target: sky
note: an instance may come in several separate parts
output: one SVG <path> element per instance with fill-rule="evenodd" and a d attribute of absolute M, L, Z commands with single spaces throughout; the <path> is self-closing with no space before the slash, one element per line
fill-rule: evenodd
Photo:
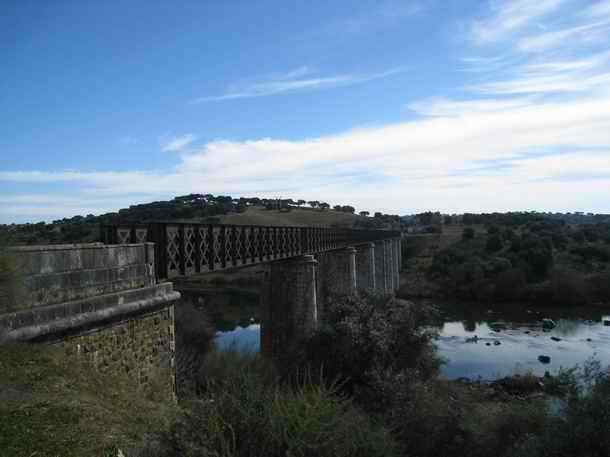
<path fill-rule="evenodd" d="M 430 210 L 448 213 L 524 210 L 610 212 L 610 0 L 343 0 L 177 1 L 51 1 L 5 0 L 0 3 L 0 223 L 49 221 L 74 215 L 99 214 L 140 203 L 191 193 L 314 200 L 353 205 L 359 210 L 406 214 Z"/>

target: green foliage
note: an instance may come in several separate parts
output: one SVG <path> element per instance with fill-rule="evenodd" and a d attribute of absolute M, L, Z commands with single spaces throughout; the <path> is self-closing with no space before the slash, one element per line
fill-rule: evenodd
<path fill-rule="evenodd" d="M 503 245 L 502 239 L 500 235 L 501 234 L 495 233 L 489 236 L 488 237 L 486 243 L 486 250 L 489 252 L 496 252 L 502 249 Z"/>
<path fill-rule="evenodd" d="M 471 227 L 466 227 L 463 231 L 462 235 L 462 239 L 465 240 L 469 240 L 474 238 L 475 236 L 475 232 L 473 228 Z"/>
<path fill-rule="evenodd" d="M 118 448 L 126 450 L 139 444 L 146 434 L 164 429 L 172 421 L 176 411 L 170 398 L 166 402 L 148 399 L 144 392 L 137 389 L 132 380 L 117 376 L 92 371 L 90 367 L 68 358 L 58 349 L 45 346 L 18 345 L 14 346 L 0 346 L 0 455 L 12 457 L 106 455 L 110 450 Z"/>
<path fill-rule="evenodd" d="M 325 306 L 324 324 L 310 340 L 303 345 L 303 351 L 299 354 L 290 354 L 291 361 L 284 362 L 282 366 L 306 366 L 315 373 L 322 374 L 328 379 L 341 379 L 343 390 L 356 396 L 357 400 L 364 403 L 377 401 L 373 385 L 380 372 L 389 377 L 407 372 L 412 377 L 430 378 L 437 373 L 440 361 L 436 358 L 432 344 L 434 333 L 425 326 L 431 319 L 430 310 L 424 306 L 382 294 L 370 292 L 359 296 L 337 297 Z"/>
<path fill-rule="evenodd" d="M 143 456 L 259 456 L 279 457 L 290 456 L 395 456 L 393 440 L 384 428 L 375 424 L 348 399 L 338 393 L 336 386 L 313 382 L 307 377 L 294 386 L 280 384 L 271 366 L 258 355 L 230 351 L 210 354 L 201 372 L 204 377 L 201 381 L 205 387 L 198 400 L 186 403 L 184 411 L 169 431 L 157 435 L 139 454 Z"/>
<path fill-rule="evenodd" d="M 610 436 L 608 432 L 610 428 L 610 372 L 601 370 L 598 363 L 588 362 L 580 373 L 579 384 L 573 384 L 572 392 L 568 397 L 567 402 L 559 415 L 550 416 L 545 423 L 543 429 L 532 435 L 515 449 L 514 456 L 549 457 L 594 456 L 606 456 L 610 447 Z"/>

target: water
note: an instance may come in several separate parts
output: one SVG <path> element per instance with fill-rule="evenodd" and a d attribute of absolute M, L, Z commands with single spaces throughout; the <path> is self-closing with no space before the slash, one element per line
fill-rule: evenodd
<path fill-rule="evenodd" d="M 603 366 L 610 365 L 610 327 L 602 322 L 610 320 L 610 316 L 595 308 L 563 309 L 530 309 L 521 305 L 486 307 L 472 305 L 440 304 L 442 316 L 438 326 L 439 336 L 436 342 L 438 352 L 447 362 L 442 369 L 442 375 L 447 378 L 494 379 L 509 375 L 528 372 L 541 376 L 547 371 L 553 374 L 561 369 L 581 365 L 590 357 L 599 360 Z M 544 329 L 541 321 L 545 318 L 551 319 L 558 325 L 550 330 Z"/>
<path fill-rule="evenodd" d="M 542 376 L 545 372 L 557 373 L 561 367 L 569 368 L 584 362 L 591 357 L 598 359 L 605 366 L 610 364 L 610 327 L 603 324 L 603 320 L 610 320 L 610 310 L 599 308 L 555 308 L 531 309 L 524 305 L 482 306 L 475 304 L 446 303 L 438 305 L 441 315 L 436 327 L 440 335 L 435 342 L 439 353 L 446 361 L 440 374 L 449 379 L 464 378 L 493 380 L 508 375 L 529 372 Z M 224 349 L 232 345 L 241 350 L 258 351 L 260 347 L 260 331 L 259 310 L 257 306 L 246 306 L 240 305 L 217 306 L 212 316 L 217 330 L 216 342 L 219 348 Z M 550 318 L 558 325 L 548 332 L 542 328 L 542 318 Z"/>
<path fill-rule="evenodd" d="M 224 350 L 230 348 L 235 348 L 241 351 L 258 352 L 260 349 L 260 324 L 254 323 L 247 326 L 236 325 L 232 330 L 220 331 L 217 330 L 215 339 L 217 347 L 221 350 Z"/>

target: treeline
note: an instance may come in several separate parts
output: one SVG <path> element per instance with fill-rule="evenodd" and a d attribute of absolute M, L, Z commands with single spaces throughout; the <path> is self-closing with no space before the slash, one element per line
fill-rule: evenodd
<path fill-rule="evenodd" d="M 524 300 L 535 303 L 580 304 L 610 300 L 610 223 L 600 223 L 581 225 L 571 225 L 557 219 L 532 219 L 522 224 L 515 224 L 513 218 L 509 223 L 488 225 L 485 233 L 476 234 L 473 228 L 465 227 L 461 241 L 437 253 L 428 272 L 431 279 L 441 284 L 447 295 L 463 299 L 483 301 L 517 301 Z"/>
<path fill-rule="evenodd" d="M 225 214 L 245 212 L 248 207 L 263 207 L 269 210 L 290 211 L 295 208 L 307 207 L 311 210 L 322 211 L 331 211 L 331 205 L 325 201 L 294 199 L 246 197 L 235 198 L 227 195 L 197 194 L 189 194 L 166 201 L 158 201 L 130 206 L 119 211 L 96 215 L 77 216 L 55 220 L 51 223 L 44 222 L 20 224 L 8 224 L 0 225 L 0 240 L 14 244 L 46 244 L 91 242 L 100 240 L 100 226 L 108 224 L 129 223 L 145 223 L 155 221 L 193 220 L 210 223 L 218 223 L 217 217 Z M 389 224 L 400 225 L 399 215 L 385 215 L 381 213 L 375 213 L 375 217 L 356 221 L 356 228 L 383 228 Z M 333 211 L 355 214 L 355 208 L 350 205 L 336 205 L 332 207 Z M 368 216 L 368 211 L 361 211 L 360 216 Z"/>
<path fill-rule="evenodd" d="M 401 217 L 406 225 L 449 225 L 453 224 L 474 225 L 484 225 L 488 226 L 495 225 L 516 227 L 542 221 L 554 221 L 566 224 L 589 224 L 610 223 L 610 214 L 600 214 L 576 212 L 572 213 L 562 213 L 540 212 L 533 211 L 527 212 L 513 212 L 499 213 L 499 212 L 487 213 L 443 214 L 439 212 L 429 211 Z"/>

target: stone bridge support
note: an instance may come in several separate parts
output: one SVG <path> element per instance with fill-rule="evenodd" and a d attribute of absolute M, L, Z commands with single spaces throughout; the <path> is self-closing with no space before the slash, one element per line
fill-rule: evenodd
<path fill-rule="evenodd" d="M 76 245 L 28 246 L 8 250 L 18 266 L 19 282 L 15 299 L 9 304 L 0 304 L 0 343 L 39 342 L 62 347 L 68 355 L 91 363 L 95 369 L 124 374 L 144 388 L 155 377 L 165 378 L 169 392 L 175 393 L 174 344 L 174 304 L 181 296 L 174 291 L 171 283 L 156 284 L 154 265 L 154 247 L 152 243 L 109 245 L 95 243 Z"/>
<path fill-rule="evenodd" d="M 317 261 L 310 254 L 293 259 L 271 262 L 265 277 L 261 299 L 263 305 L 261 325 L 261 352 L 272 357 L 280 356 L 287 348 L 310 335 L 317 326 L 318 314 L 316 295 L 316 269 Z"/>
<path fill-rule="evenodd" d="M 358 290 L 372 290 L 376 288 L 375 254 L 375 246 L 372 242 L 356 246 L 356 285 Z"/>

